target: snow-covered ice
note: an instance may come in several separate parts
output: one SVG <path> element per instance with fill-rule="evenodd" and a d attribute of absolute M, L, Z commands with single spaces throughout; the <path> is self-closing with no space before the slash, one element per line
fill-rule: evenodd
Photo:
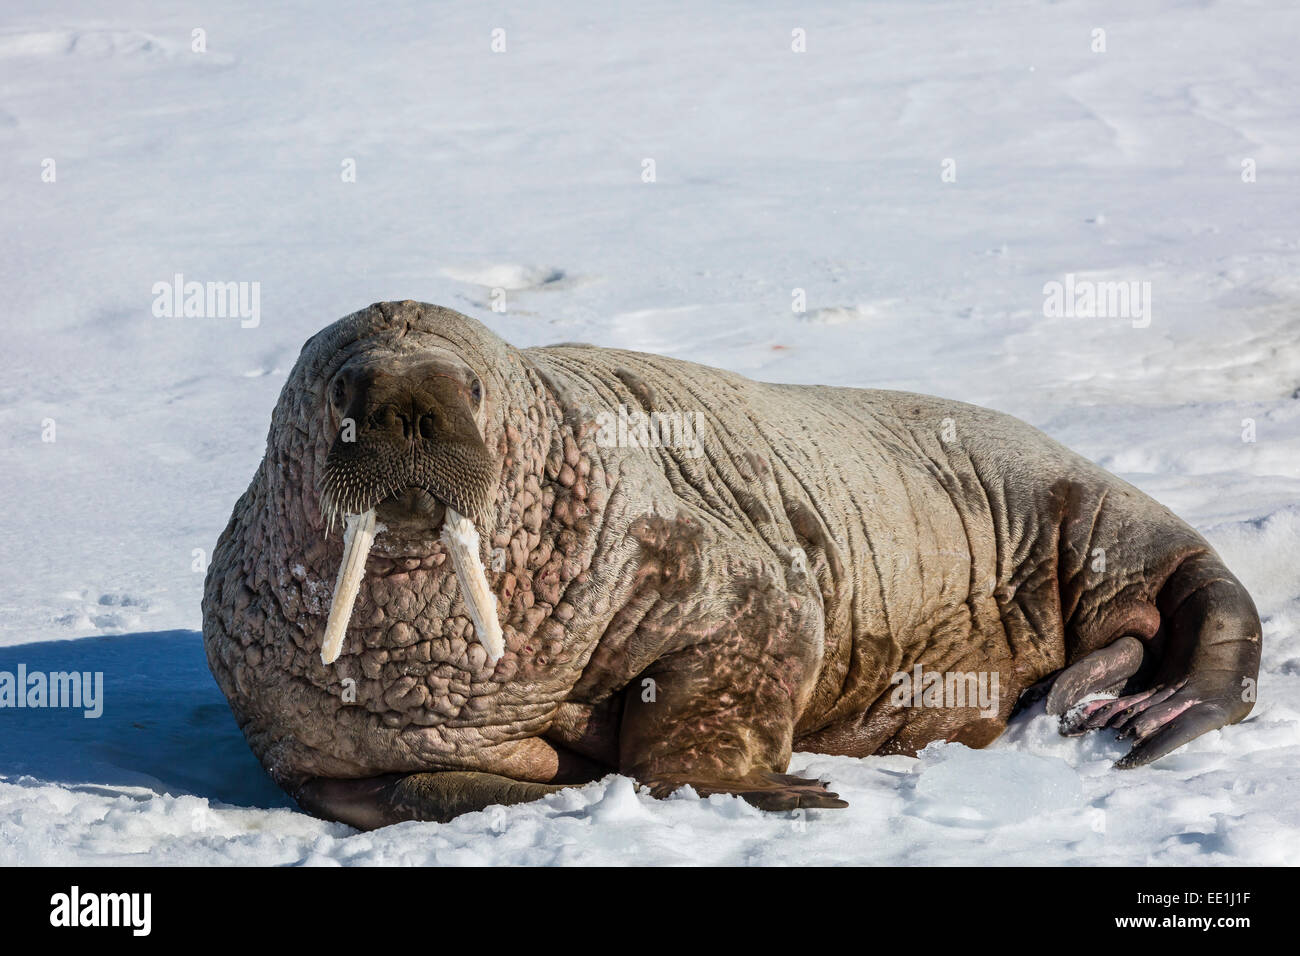
<path fill-rule="evenodd" d="M 1300 100 L 1300 9 L 1288 0 L 1213 2 L 804 3 L 455 5 L 395 4 L 365 15 L 333 5 L 49 3 L 0 11 L 0 363 L 0 668 L 104 671 L 105 712 L 0 710 L 0 863 L 1300 863 Z M 261 456 L 271 407 L 304 339 L 326 323 L 372 301 L 405 297 L 445 304 L 480 317 L 516 346 L 575 340 L 673 354 L 770 380 L 903 388 L 984 404 L 1021 416 L 1152 494 L 1202 529 L 1257 599 L 1266 635 L 1258 704 L 1246 723 L 1207 735 L 1149 769 L 1111 771 L 1122 746 L 1108 735 L 1063 739 L 1039 706 L 984 752 L 935 744 L 919 758 L 844 759 L 797 753 L 791 770 L 828 778 L 850 809 L 767 816 L 730 797 L 651 799 L 618 776 L 526 806 L 363 834 L 301 815 L 260 772 L 205 667 L 198 632 L 203 563 Z M 1047 317 L 1044 283 L 1075 279 L 1151 282 L 1151 319 Z M 186 280 L 259 283 L 261 320 L 155 317 L 153 286 Z M 807 52 L 791 51 L 793 30 L 806 30 Z"/>

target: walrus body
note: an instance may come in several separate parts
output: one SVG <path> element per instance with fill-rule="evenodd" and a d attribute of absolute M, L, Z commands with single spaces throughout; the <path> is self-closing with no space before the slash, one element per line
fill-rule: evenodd
<path fill-rule="evenodd" d="M 575 345 L 515 351 L 474 320 L 433 305 L 384 302 L 339 321 L 308 341 L 274 412 L 266 458 L 220 539 L 205 588 L 204 635 L 210 665 L 254 751 L 272 776 L 312 812 L 366 828 L 522 801 L 617 769 L 662 795 L 687 784 L 702 793 L 736 793 L 766 809 L 844 805 L 818 782 L 785 775 L 792 749 L 850 756 L 912 752 L 937 739 L 982 746 L 997 738 L 1024 692 L 1052 689 L 1047 703 L 1070 731 L 1119 726 L 1138 741 L 1121 765 L 1143 764 L 1250 711 L 1261 629 L 1252 600 L 1201 536 L 1162 506 L 1018 420 L 970 405 L 900 392 L 774 385 L 665 357 Z M 321 663 L 321 638 L 342 546 L 319 488 L 341 450 L 331 395 L 368 429 L 390 428 L 371 501 L 389 527 L 377 537 L 337 663 Z M 506 638 L 506 655 L 493 666 L 478 643 L 436 529 L 442 503 L 474 516 Z M 933 701 L 899 694 L 900 683 L 920 674 L 974 675 L 995 698 Z M 439 449 L 463 449 L 445 466 L 419 464 Z M 636 423 L 655 413 L 658 442 Z M 1104 690 L 1124 693 L 1117 702 L 1084 700 Z M 443 392 L 420 392 L 417 383 L 436 378 Z"/>

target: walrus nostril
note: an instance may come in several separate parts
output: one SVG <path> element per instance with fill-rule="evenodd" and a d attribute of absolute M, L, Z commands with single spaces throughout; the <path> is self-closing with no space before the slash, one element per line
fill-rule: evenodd
<path fill-rule="evenodd" d="M 387 433 L 393 436 L 409 439 L 411 435 L 411 424 L 409 418 L 401 414 L 392 405 L 384 405 L 372 412 L 369 417 L 369 424 L 375 430 Z"/>
<path fill-rule="evenodd" d="M 433 439 L 435 436 L 435 417 L 431 414 L 425 414 L 419 417 L 419 434 L 426 439 Z"/>

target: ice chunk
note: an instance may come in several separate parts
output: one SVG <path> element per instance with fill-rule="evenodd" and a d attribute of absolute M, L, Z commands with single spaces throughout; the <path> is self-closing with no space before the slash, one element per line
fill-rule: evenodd
<path fill-rule="evenodd" d="M 1046 813 L 1080 806 L 1083 801 L 1082 783 L 1076 771 L 1060 759 L 1007 750 L 972 750 L 957 743 L 928 746 L 922 754 L 923 765 L 914 790 L 916 801 L 911 812 L 926 819 L 949 824 L 973 826 L 998 826 L 1022 821 Z"/>

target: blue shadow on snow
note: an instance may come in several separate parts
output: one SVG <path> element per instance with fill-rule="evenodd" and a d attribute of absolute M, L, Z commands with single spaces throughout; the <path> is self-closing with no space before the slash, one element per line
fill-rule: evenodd
<path fill-rule="evenodd" d="M 198 795 L 226 804 L 266 808 L 295 806 L 265 773 L 252 754 L 207 666 L 201 635 L 194 631 L 165 631 L 0 647 L 0 671 L 16 674 L 20 663 L 30 672 L 103 672 L 102 716 L 86 719 L 83 709 L 0 707 L 0 775 L 13 779 L 25 775 L 57 784 L 146 787 L 160 793 Z"/>

